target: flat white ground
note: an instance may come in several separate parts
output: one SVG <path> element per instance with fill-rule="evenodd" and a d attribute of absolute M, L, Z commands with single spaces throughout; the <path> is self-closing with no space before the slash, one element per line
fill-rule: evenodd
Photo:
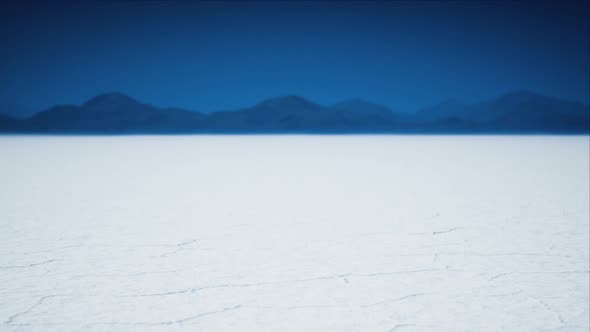
<path fill-rule="evenodd" d="M 177 329 L 215 331 L 535 331 L 546 330 L 589 331 L 589 136 L 566 137 L 416 136 L 224 136 L 34 137 L 0 136 L 0 331 L 56 330 L 150 330 Z"/>

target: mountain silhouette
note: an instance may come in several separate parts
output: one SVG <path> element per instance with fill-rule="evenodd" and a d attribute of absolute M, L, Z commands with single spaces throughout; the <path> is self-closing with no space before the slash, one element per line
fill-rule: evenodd
<path fill-rule="evenodd" d="M 23 127 L 24 125 L 23 121 L 19 121 L 19 120 L 10 116 L 2 114 L 0 114 L 0 132 L 16 132 L 20 131 L 24 129 Z"/>
<path fill-rule="evenodd" d="M 397 115 L 387 108 L 368 103 L 363 104 L 359 102 L 343 104 L 332 106 L 324 106 L 310 101 L 302 97 L 290 95 L 265 100 L 249 108 L 244 108 L 236 111 L 218 112 L 211 114 L 205 121 L 207 127 L 214 131 L 261 132 L 308 132 L 323 133 L 392 131 L 397 123 Z"/>
<path fill-rule="evenodd" d="M 251 107 L 233 111 L 217 112 L 210 114 L 205 121 L 206 127 L 213 131 L 232 131 L 245 132 L 252 131 L 256 132 L 279 131 L 292 131 L 308 129 L 316 126 L 317 121 L 330 116 L 328 110 L 324 107 L 309 101 L 301 97 L 292 95 L 269 99 L 261 102 Z"/>
<path fill-rule="evenodd" d="M 56 106 L 45 111 L 40 112 L 29 119 L 26 127 L 31 131 L 50 132 L 69 132 L 142 133 L 158 133 L 191 132 L 199 129 L 199 121 L 203 116 L 202 114 L 185 110 L 170 108 L 159 108 L 139 102 L 130 97 L 120 93 L 107 93 L 96 96 L 80 106 L 68 105 Z"/>
<path fill-rule="evenodd" d="M 433 126 L 441 126 L 443 122 L 453 122 L 464 130 L 469 131 L 498 132 L 510 131 L 521 132 L 588 132 L 590 125 L 590 112 L 589 107 L 580 103 L 572 102 L 544 96 L 527 91 L 516 91 L 501 96 L 495 99 L 479 103 L 467 104 L 452 100 L 417 112 L 414 120 L 418 123 L 429 123 Z"/>
<path fill-rule="evenodd" d="M 26 119 L 19 119 L 0 114 L 0 132 L 40 133 L 88 133 L 101 134 L 158 133 L 586 133 L 590 132 L 590 108 L 583 104 L 545 96 L 526 91 L 516 91 L 488 101 L 470 104 L 452 100 L 424 109 L 414 114 L 397 113 L 387 107 L 359 99 L 352 99 L 329 106 L 320 105 L 299 96 L 291 95 L 268 99 L 253 106 L 235 110 L 216 112 L 205 114 L 177 108 L 162 108 L 143 103 L 121 93 L 113 92 L 99 95 L 80 105 L 59 105 L 38 113 Z"/>

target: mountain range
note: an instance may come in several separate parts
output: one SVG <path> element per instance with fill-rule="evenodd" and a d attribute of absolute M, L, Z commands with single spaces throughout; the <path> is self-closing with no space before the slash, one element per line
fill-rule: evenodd
<path fill-rule="evenodd" d="M 253 106 L 236 110 L 214 112 L 206 114 L 178 108 L 161 108 L 140 102 L 124 94 L 115 92 L 98 95 L 81 105 L 60 105 L 34 114 L 27 118 L 18 118 L 9 115 L 11 110 L 0 110 L 0 132 L 9 133 L 135 134 L 198 133 L 567 133 L 590 133 L 590 107 L 583 104 L 545 96 L 526 91 L 516 91 L 488 101 L 470 104 L 452 100 L 424 109 L 412 114 L 396 112 L 385 106 L 372 103 L 359 99 L 352 99 L 328 106 L 315 103 L 299 96 L 284 96 L 265 100 Z"/>

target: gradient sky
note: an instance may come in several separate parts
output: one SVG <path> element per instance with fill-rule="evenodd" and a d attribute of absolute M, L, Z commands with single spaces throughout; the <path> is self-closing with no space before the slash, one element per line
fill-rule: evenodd
<path fill-rule="evenodd" d="M 522 89 L 588 103 L 590 87 L 589 1 L 520 2 L 500 1 L 410 2 L 353 1 L 293 2 L 244 2 L 122 1 L 31 2 L 14 0 L 14 4 L 0 4 L 0 104 L 10 104 L 38 110 L 57 104 L 82 102 L 97 94 L 110 91 L 124 92 L 140 100 L 161 106 L 178 106 L 203 111 L 240 108 L 277 95 L 296 94 L 327 105 L 354 96 L 386 105 L 398 111 L 411 111 L 452 98 L 473 102 L 491 98 L 509 91 Z"/>

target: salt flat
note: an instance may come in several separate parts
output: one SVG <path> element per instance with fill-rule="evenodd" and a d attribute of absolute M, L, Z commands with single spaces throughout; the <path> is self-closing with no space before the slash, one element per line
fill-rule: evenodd
<path fill-rule="evenodd" d="M 212 331 L 589 331 L 589 136 L 187 136 L 65 137 L 0 136 L 0 327 L 1 331 L 153 330 L 176 329 Z"/>

